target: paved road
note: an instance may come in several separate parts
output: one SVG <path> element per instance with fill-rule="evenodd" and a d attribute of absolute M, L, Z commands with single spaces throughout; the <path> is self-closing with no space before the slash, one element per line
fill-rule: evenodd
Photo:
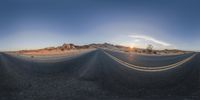
<path fill-rule="evenodd" d="M 151 66 L 155 67 L 168 65 L 173 64 L 177 62 L 181 61 L 189 57 L 195 53 L 189 53 L 180 55 L 176 55 L 162 56 L 150 56 L 146 55 L 145 57 L 145 55 L 133 54 L 118 52 L 115 52 L 107 50 L 105 51 L 107 52 L 118 58 L 131 64 L 137 65 L 140 66 L 145 66 L 149 67 Z"/>
<path fill-rule="evenodd" d="M 166 100 L 171 99 L 178 100 L 187 99 L 196 100 L 200 99 L 200 80 L 199 73 L 200 57 L 199 53 L 194 56 L 191 54 L 177 56 L 157 57 L 142 57 L 138 55 L 136 57 L 135 55 L 133 60 L 127 60 L 132 57 L 123 54 L 119 54 L 115 52 L 99 50 L 94 51 L 69 59 L 63 60 L 59 62 L 37 62 L 24 60 L 7 54 L 1 53 L 0 56 L 0 100 L 66 100 L 70 99 L 74 100 L 87 99 L 100 99 L 98 100 L 107 99 L 111 99 L 115 100 L 119 99 L 142 100 L 149 100 L 162 99 Z M 126 66 L 107 55 L 109 54 L 113 56 L 130 64 L 149 67 L 153 67 L 166 66 L 170 64 L 180 62 L 190 57 L 192 58 L 176 67 L 167 70 L 151 72 L 152 71 L 145 71 L 135 70 Z"/>

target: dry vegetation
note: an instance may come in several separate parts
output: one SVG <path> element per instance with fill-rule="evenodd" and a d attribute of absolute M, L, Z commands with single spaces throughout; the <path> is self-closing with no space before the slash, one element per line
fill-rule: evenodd
<path fill-rule="evenodd" d="M 74 53 L 80 52 L 89 49 L 100 48 L 112 50 L 123 52 L 132 53 L 142 54 L 155 55 L 175 55 L 182 54 L 190 52 L 191 51 L 184 51 L 175 49 L 171 50 L 166 49 L 164 50 L 154 50 L 152 45 L 148 45 L 146 49 L 136 48 L 132 48 L 124 46 L 119 45 L 115 45 L 107 43 L 103 43 L 105 44 L 94 44 L 84 45 L 80 46 L 72 44 L 63 44 L 62 46 L 54 47 L 50 47 L 42 49 L 34 50 L 23 50 L 15 52 L 16 53 L 22 55 L 28 55 L 34 58 L 34 56 L 38 56 L 53 55 L 70 55 Z"/>
<path fill-rule="evenodd" d="M 69 54 L 79 52 L 80 50 L 91 49 L 88 45 L 80 46 L 79 46 L 72 44 L 63 44 L 62 46 L 54 47 L 50 47 L 42 49 L 34 50 L 23 50 L 15 52 L 18 54 L 25 55 L 39 56 L 46 55 L 56 55 Z"/>

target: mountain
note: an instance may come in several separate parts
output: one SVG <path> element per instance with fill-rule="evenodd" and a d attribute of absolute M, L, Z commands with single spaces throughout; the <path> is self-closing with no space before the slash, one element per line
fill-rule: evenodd
<path fill-rule="evenodd" d="M 65 43 L 63 45 L 55 47 L 49 47 L 41 49 L 33 50 L 25 50 L 17 51 L 17 53 L 24 54 L 44 54 L 53 53 L 57 52 L 55 53 L 60 53 L 69 51 L 76 50 L 88 49 L 97 48 L 113 50 L 118 51 L 125 52 L 129 52 L 143 54 L 161 54 L 159 55 L 168 54 L 181 54 L 186 53 L 186 51 L 178 50 L 153 50 L 137 48 L 132 48 L 120 45 L 115 45 L 108 43 L 102 43 L 94 44 L 96 43 L 85 45 L 77 45 L 70 43 L 69 44 Z"/>

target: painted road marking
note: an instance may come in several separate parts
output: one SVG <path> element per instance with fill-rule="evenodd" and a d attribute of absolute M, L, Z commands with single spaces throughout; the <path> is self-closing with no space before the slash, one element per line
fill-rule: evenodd
<path fill-rule="evenodd" d="M 196 54 L 194 54 L 191 56 L 183 60 L 176 63 L 164 66 L 156 67 L 147 67 L 134 65 L 126 62 L 119 59 L 104 51 L 104 53 L 117 62 L 129 68 L 140 71 L 155 72 L 168 70 L 179 66 L 187 62 L 192 59 L 192 58 L 196 56 Z"/>

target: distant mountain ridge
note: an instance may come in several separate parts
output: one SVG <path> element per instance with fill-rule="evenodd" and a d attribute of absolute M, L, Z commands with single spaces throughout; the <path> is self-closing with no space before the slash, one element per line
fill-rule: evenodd
<path fill-rule="evenodd" d="M 127 52 L 143 53 L 148 54 L 172 54 L 170 53 L 177 54 L 175 53 L 181 54 L 186 52 L 187 51 L 177 50 L 178 49 L 170 50 L 153 50 L 152 48 L 152 50 L 137 48 L 132 48 L 125 46 L 119 45 L 115 45 L 108 43 L 96 43 L 85 45 L 77 45 L 70 43 L 64 43 L 63 45 L 55 47 L 50 47 L 34 50 L 21 50 L 16 52 L 21 53 L 23 53 L 21 54 L 32 52 L 38 52 L 36 53 L 41 52 L 41 53 L 44 52 L 63 52 L 71 50 L 87 49 L 98 48 L 107 49 L 120 51 Z"/>
<path fill-rule="evenodd" d="M 55 49 L 63 51 L 67 50 L 80 49 L 96 48 L 105 47 L 116 47 L 113 45 L 108 43 L 100 44 L 96 44 L 92 43 L 94 44 L 84 45 L 77 45 L 70 43 L 69 44 L 65 43 L 63 45 L 55 47 L 48 47 L 40 49 L 32 50 L 19 50 L 22 51 L 30 51 L 45 50 L 55 50 Z"/>

